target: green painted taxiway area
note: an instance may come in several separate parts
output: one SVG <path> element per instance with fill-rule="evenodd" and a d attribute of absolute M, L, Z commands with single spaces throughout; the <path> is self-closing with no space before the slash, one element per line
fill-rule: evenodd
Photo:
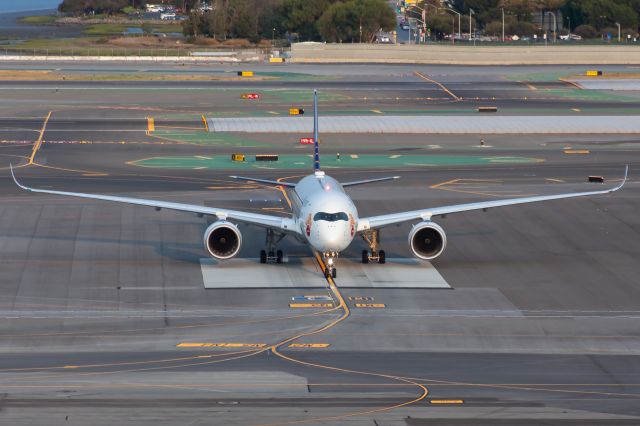
<path fill-rule="evenodd" d="M 517 156 L 510 156 L 430 155 L 412 155 L 408 156 L 398 155 L 341 155 L 338 159 L 338 155 L 323 157 L 322 165 L 324 169 L 359 168 L 397 168 L 430 167 L 458 165 L 520 164 L 529 164 L 543 162 L 543 159 Z M 255 161 L 255 157 L 248 155 L 246 161 L 232 161 L 230 156 L 204 155 L 202 156 L 172 156 L 147 158 L 133 161 L 128 164 L 147 168 L 170 169 L 249 169 L 253 168 L 262 169 L 303 169 L 310 168 L 312 164 L 312 155 L 280 155 L 277 161 Z"/>

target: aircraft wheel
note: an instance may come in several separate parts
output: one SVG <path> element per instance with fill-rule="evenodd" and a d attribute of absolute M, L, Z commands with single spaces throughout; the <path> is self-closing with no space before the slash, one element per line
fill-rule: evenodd
<path fill-rule="evenodd" d="M 331 275 L 333 279 L 335 279 L 337 275 L 337 271 L 336 268 L 333 268 L 331 272 Z"/>
<path fill-rule="evenodd" d="M 385 264 L 386 262 L 386 254 L 384 250 L 380 250 L 378 254 L 379 256 L 378 262 L 381 264 Z"/>
<path fill-rule="evenodd" d="M 277 250 L 276 255 L 276 261 L 278 264 L 282 264 L 283 262 L 283 254 L 282 250 Z"/>
<path fill-rule="evenodd" d="M 368 252 L 367 250 L 363 250 L 362 253 L 362 263 L 365 264 L 369 263 L 369 257 Z"/>
<path fill-rule="evenodd" d="M 261 250 L 260 253 L 260 263 L 262 264 L 266 264 L 267 262 L 267 254 L 265 250 Z"/>

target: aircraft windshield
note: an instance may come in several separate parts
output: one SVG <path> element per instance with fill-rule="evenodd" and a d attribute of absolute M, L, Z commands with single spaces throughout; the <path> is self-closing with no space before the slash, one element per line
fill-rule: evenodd
<path fill-rule="evenodd" d="M 348 217 L 346 213 L 343 212 L 333 213 L 317 212 L 314 217 L 314 221 L 318 221 L 321 220 L 326 221 L 333 222 L 341 220 L 348 221 Z"/>

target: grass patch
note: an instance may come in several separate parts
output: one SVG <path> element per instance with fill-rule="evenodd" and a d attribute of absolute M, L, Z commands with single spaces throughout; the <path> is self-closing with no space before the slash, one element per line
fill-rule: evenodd
<path fill-rule="evenodd" d="M 130 28 L 142 28 L 142 26 L 138 24 L 93 24 L 84 29 L 84 34 L 94 36 L 107 36 L 122 35 Z M 182 27 L 178 24 L 160 24 L 152 26 L 152 32 L 157 33 L 161 33 L 182 32 Z"/>
<path fill-rule="evenodd" d="M 24 24 L 41 25 L 48 25 L 55 24 L 57 17 L 54 15 L 41 15 L 37 16 L 28 16 L 20 18 L 19 22 Z"/>

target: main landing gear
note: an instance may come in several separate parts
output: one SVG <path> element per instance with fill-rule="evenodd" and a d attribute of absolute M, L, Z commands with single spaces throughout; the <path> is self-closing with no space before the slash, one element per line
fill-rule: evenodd
<path fill-rule="evenodd" d="M 326 266 L 324 272 L 325 277 L 328 278 L 330 277 L 334 279 L 336 278 L 337 274 L 335 266 L 335 260 L 337 257 L 337 253 L 329 252 L 323 254 L 324 262 Z"/>
<path fill-rule="evenodd" d="M 260 263 L 264 264 L 270 262 L 280 264 L 284 262 L 284 255 L 282 250 L 276 250 L 276 246 L 285 236 L 285 234 L 276 233 L 274 230 L 267 230 L 266 241 L 267 250 L 260 250 Z"/>
<path fill-rule="evenodd" d="M 362 252 L 362 263 L 367 264 L 370 262 L 377 262 L 383 265 L 386 261 L 386 254 L 384 250 L 378 250 L 379 238 L 379 230 L 370 230 L 364 232 L 360 234 L 363 239 L 370 247 L 370 251 L 364 250 Z"/>

